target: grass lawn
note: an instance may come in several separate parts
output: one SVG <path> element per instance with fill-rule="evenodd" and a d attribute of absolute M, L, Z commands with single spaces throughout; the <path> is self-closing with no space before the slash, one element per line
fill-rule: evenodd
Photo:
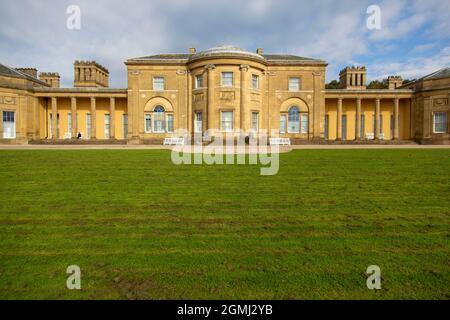
<path fill-rule="evenodd" d="M 0 299 L 71 299 L 350 299 L 450 299 L 450 149 L 419 150 L 300 150 L 280 155 L 280 170 L 277 176 L 260 176 L 260 165 L 175 166 L 170 162 L 170 151 L 118 150 L 78 150 L 0 151 Z M 382 291 L 369 291 L 366 286 L 366 268 L 370 265 L 379 265 L 382 273 Z M 80 265 L 82 291 L 66 289 L 68 265 Z"/>

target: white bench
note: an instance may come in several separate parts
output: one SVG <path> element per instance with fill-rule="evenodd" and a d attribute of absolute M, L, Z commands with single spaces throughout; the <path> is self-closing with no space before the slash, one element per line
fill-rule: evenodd
<path fill-rule="evenodd" d="M 63 139 L 71 139 L 72 136 L 70 132 L 66 132 L 63 137 Z"/>
<path fill-rule="evenodd" d="M 291 145 L 291 142 L 289 138 L 269 138 L 269 144 L 272 145 Z"/>
<path fill-rule="evenodd" d="M 374 133 L 366 133 L 365 138 L 368 140 L 374 140 L 375 136 L 374 138 Z M 385 138 L 384 133 L 380 133 L 378 138 L 381 140 L 385 140 Z"/>
<path fill-rule="evenodd" d="M 374 133 L 366 133 L 365 135 L 365 139 L 369 140 L 373 140 L 374 138 Z"/>
<path fill-rule="evenodd" d="M 163 144 L 164 145 L 185 145 L 185 140 L 186 139 L 177 137 L 175 138 L 165 138 Z"/>

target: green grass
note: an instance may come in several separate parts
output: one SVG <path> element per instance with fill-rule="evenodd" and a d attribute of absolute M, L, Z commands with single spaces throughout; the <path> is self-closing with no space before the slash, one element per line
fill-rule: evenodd
<path fill-rule="evenodd" d="M 294 151 L 280 156 L 280 170 L 277 176 L 260 176 L 259 165 L 175 166 L 170 162 L 170 151 L 115 150 L 82 150 L 0 151 L 0 299 L 111 299 L 413 299 L 450 299 L 450 149 L 429 150 L 316 150 Z M 80 265 L 82 274 L 82 291 L 66 290 L 66 267 L 73 264 Z M 366 267 L 374 264 L 380 266 L 382 273 L 382 291 L 369 291 L 366 286 Z"/>

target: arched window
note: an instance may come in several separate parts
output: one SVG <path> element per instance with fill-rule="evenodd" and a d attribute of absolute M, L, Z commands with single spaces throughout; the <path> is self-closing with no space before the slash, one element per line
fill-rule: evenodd
<path fill-rule="evenodd" d="M 165 108 L 159 105 L 154 108 L 153 116 L 154 124 L 153 130 L 154 128 L 154 132 L 159 133 L 164 133 L 165 131 Z"/>
<path fill-rule="evenodd" d="M 299 133 L 300 131 L 300 123 L 299 110 L 297 107 L 293 106 L 294 107 L 290 107 L 288 111 L 288 133 Z"/>

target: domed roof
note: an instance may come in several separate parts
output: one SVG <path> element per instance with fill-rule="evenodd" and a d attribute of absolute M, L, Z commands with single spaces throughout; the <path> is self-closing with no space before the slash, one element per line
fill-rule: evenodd
<path fill-rule="evenodd" d="M 229 45 L 224 45 L 215 47 L 193 54 L 190 58 L 191 61 L 203 58 L 217 56 L 235 56 L 242 57 L 251 58 L 264 61 L 266 59 L 262 55 L 244 50 L 235 46 Z"/>

